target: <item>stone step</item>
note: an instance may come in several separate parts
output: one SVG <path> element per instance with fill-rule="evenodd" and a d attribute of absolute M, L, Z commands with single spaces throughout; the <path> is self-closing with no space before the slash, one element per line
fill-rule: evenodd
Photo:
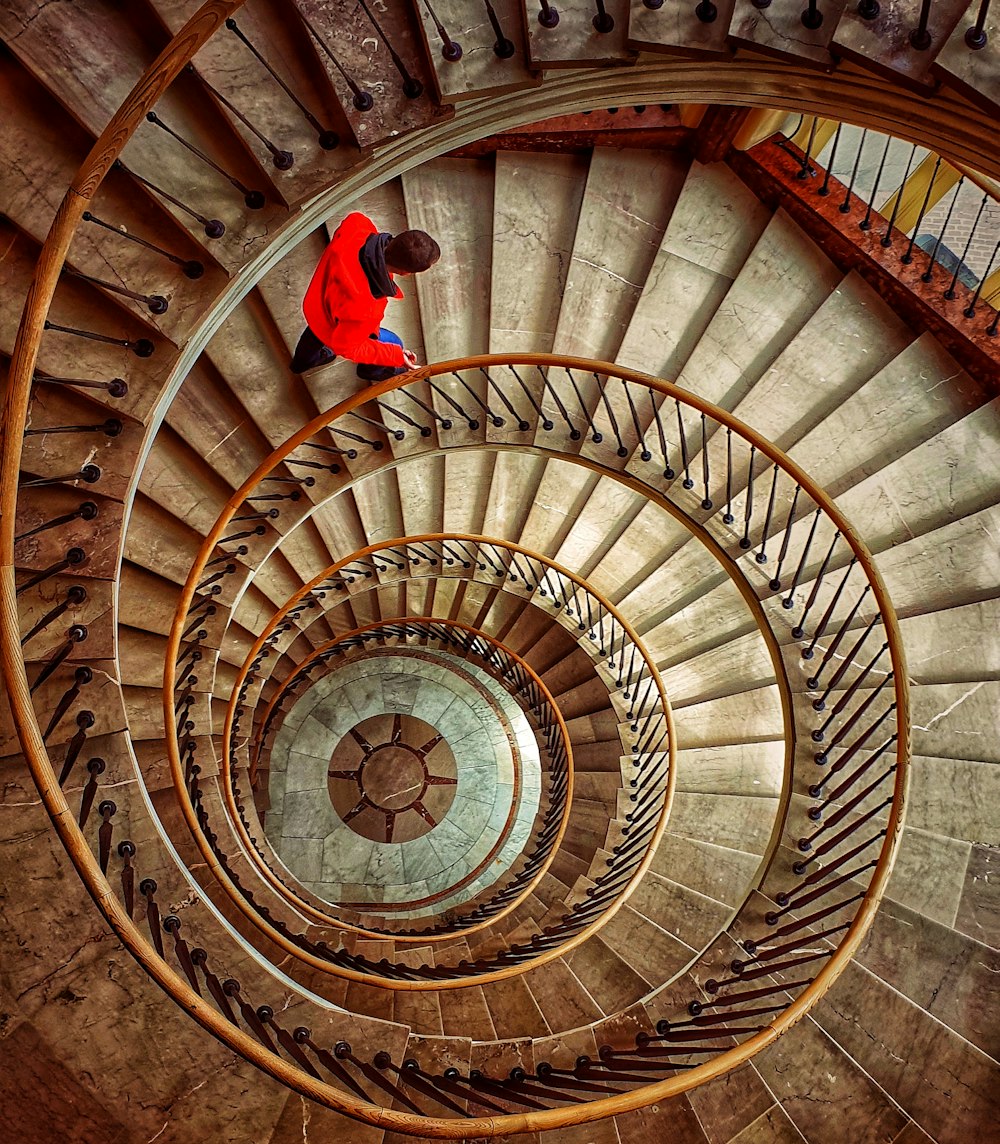
<path fill-rule="evenodd" d="M 913 0 L 908 0 L 893 8 L 892 20 L 866 20 L 851 5 L 845 8 L 833 36 L 832 51 L 879 74 L 891 76 L 893 81 L 925 94 L 935 82 L 931 69 L 936 56 L 952 34 L 968 7 L 966 0 L 954 0 L 937 4 L 928 14 L 925 42 L 915 44 L 911 37 L 918 31 L 921 5 Z"/>
<path fill-rule="evenodd" d="M 698 57 L 702 56 L 726 58 L 730 52 L 727 36 L 736 0 L 727 0 L 702 10 L 707 14 L 714 11 L 715 17 L 707 21 L 699 18 L 694 6 L 685 6 L 674 9 L 650 8 L 641 0 L 630 0 L 628 39 L 629 46 L 644 52 L 663 52 Z"/>
<path fill-rule="evenodd" d="M 628 20 L 628 0 L 606 0 L 605 9 L 610 21 L 602 26 L 607 30 L 600 30 L 594 22 L 597 18 L 595 6 L 583 0 L 564 0 L 558 7 L 558 21 L 552 26 L 542 25 L 536 6 L 526 4 L 522 7 L 527 30 L 528 51 L 531 64 L 545 69 L 631 63 L 635 53 L 627 46 Z"/>
<path fill-rule="evenodd" d="M 536 86 L 542 81 L 527 59 L 525 29 L 518 0 L 495 0 L 494 9 L 502 34 L 499 38 L 485 11 L 472 10 L 460 0 L 440 0 L 433 12 L 451 45 L 457 44 L 459 51 L 445 44 L 435 20 L 424 5 L 413 5 L 417 12 L 426 57 L 429 61 L 438 100 L 446 105 L 473 98 L 491 97 Z"/>
<path fill-rule="evenodd" d="M 499 151 L 496 155 L 492 231 L 493 235 L 489 349 L 490 353 L 511 353 L 521 351 L 550 352 L 557 322 L 587 177 L 588 157 Z"/>
<path fill-rule="evenodd" d="M 672 211 L 681 192 L 687 165 L 677 154 L 646 151 L 615 151 L 596 149 L 592 156 L 553 344 L 553 352 L 590 357 L 605 361 L 614 359 L 655 259 Z"/>
<path fill-rule="evenodd" d="M 670 380 L 678 376 L 770 219 L 770 213 L 728 168 L 719 162 L 708 166 L 692 163 L 638 300 L 617 355 L 617 363 Z"/>

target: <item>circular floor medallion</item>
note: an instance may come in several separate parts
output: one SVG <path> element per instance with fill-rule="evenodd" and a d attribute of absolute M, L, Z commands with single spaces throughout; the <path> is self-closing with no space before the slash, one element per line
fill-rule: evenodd
<path fill-rule="evenodd" d="M 454 754 L 440 733 L 433 726 L 411 715 L 388 713 L 364 719 L 345 734 L 332 753 L 328 774 L 330 797 L 338 816 L 357 834 L 377 842 L 403 842 L 418 838 L 432 830 L 446 815 L 454 799 L 457 782 L 457 769 Z"/>

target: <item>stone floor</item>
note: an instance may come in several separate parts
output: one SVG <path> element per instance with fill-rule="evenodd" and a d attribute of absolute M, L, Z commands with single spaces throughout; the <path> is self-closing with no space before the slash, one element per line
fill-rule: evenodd
<path fill-rule="evenodd" d="M 328 902 L 383 902 L 399 918 L 438 913 L 477 896 L 509 868 L 529 840 L 541 797 L 541 763 L 538 745 L 528 720 L 507 691 L 480 668 L 445 653 L 424 649 L 398 649 L 393 653 L 355 659 L 307 689 L 283 721 L 271 752 L 270 809 L 265 819 L 265 834 L 290 875 Z"/>

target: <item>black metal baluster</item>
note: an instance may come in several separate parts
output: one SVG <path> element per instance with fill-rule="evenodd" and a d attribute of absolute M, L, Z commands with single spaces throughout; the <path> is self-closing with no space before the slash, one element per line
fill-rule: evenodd
<path fill-rule="evenodd" d="M 704 494 L 701 504 L 703 510 L 708 511 L 713 508 L 713 502 L 709 494 L 710 471 L 709 466 L 709 458 L 707 446 L 707 427 L 706 416 L 703 412 L 700 417 L 701 425 L 701 445 L 703 490 Z"/>
<path fill-rule="evenodd" d="M 89 521 L 95 519 L 98 514 L 98 507 L 96 503 L 91 501 L 83 501 L 76 510 L 61 515 L 43 523 L 25 532 L 15 535 L 14 540 L 15 544 L 30 537 L 72 521 L 78 519 Z"/>
<path fill-rule="evenodd" d="M 604 0 L 595 0 L 597 9 L 597 13 L 592 20 L 592 25 L 598 34 L 607 34 L 614 30 L 615 24 L 614 18 L 607 12 Z"/>
<path fill-rule="evenodd" d="M 688 449 L 680 402 L 675 398 L 675 403 L 680 441 L 682 468 L 685 475 L 681 486 L 686 490 L 692 490 L 695 482 L 690 478 Z"/>
<path fill-rule="evenodd" d="M 823 15 L 818 9 L 817 0 L 808 0 L 808 5 L 801 15 L 801 21 L 803 26 L 810 30 L 816 30 L 823 24 Z"/>
<path fill-rule="evenodd" d="M 36 623 L 20 640 L 21 647 L 25 646 L 33 637 L 62 615 L 72 606 L 77 606 L 87 600 L 87 590 L 82 585 L 72 585 L 67 590 L 64 600 L 53 608 L 43 616 Z"/>
<path fill-rule="evenodd" d="M 919 51 L 927 50 L 930 46 L 932 41 L 928 28 L 931 5 L 931 0 L 922 0 L 918 26 L 910 34 L 909 41 L 913 48 Z"/>
<path fill-rule="evenodd" d="M 787 610 L 794 608 L 794 593 L 798 585 L 799 580 L 803 572 L 822 512 L 818 507 L 813 514 L 813 521 L 794 576 L 788 591 L 788 595 L 782 599 L 782 607 Z"/>
<path fill-rule="evenodd" d="M 827 167 L 822 184 L 817 190 L 817 194 L 822 197 L 829 196 L 829 185 L 833 171 L 842 131 L 843 124 L 838 122 L 833 139 L 830 158 L 827 164 Z"/>
<path fill-rule="evenodd" d="M 867 140 L 868 130 L 864 129 L 860 140 L 849 183 L 846 189 L 845 197 L 839 208 L 840 213 L 849 213 L 850 209 L 850 201 L 864 148 Z"/>
<path fill-rule="evenodd" d="M 489 0 L 484 0 L 487 12 L 495 37 L 494 52 L 499 59 L 509 59 L 516 53 L 515 44 L 505 35 L 493 5 Z"/>
<path fill-rule="evenodd" d="M 81 665 L 74 670 L 74 683 L 63 695 L 56 706 L 42 735 L 43 742 L 46 742 L 62 718 L 79 696 L 82 687 L 93 681 L 93 671 L 89 666 Z"/>
<path fill-rule="evenodd" d="M 963 315 L 967 318 L 971 319 L 975 317 L 977 304 L 979 299 L 984 285 L 990 276 L 994 265 L 1000 252 L 1000 241 L 998 241 L 990 257 L 989 261 L 985 270 L 979 279 L 972 299 L 970 303 L 963 311 Z"/>
<path fill-rule="evenodd" d="M 101 478 L 101 469 L 93 463 L 86 463 L 78 472 L 54 477 L 42 478 L 32 478 L 18 482 L 21 489 L 46 487 L 79 481 L 91 484 L 95 483 Z M 74 549 L 74 552 L 82 550 Z"/>
<path fill-rule="evenodd" d="M 538 23 L 543 27 L 549 29 L 555 28 L 559 22 L 559 14 L 556 8 L 545 0 L 540 0 L 540 11 L 538 17 Z"/>
<path fill-rule="evenodd" d="M 279 148 L 253 124 L 247 116 L 242 112 L 225 96 L 203 77 L 199 76 L 200 83 L 210 92 L 212 96 L 235 116 L 265 147 L 271 155 L 273 164 L 276 169 L 282 171 L 290 170 L 294 164 L 294 154 L 290 151 Z M 188 64 L 188 68 L 193 72 L 193 65 Z"/>
<path fill-rule="evenodd" d="M 442 44 L 441 54 L 445 61 L 455 63 L 462 58 L 463 52 L 461 45 L 451 39 L 447 31 L 435 12 L 429 0 L 424 0 L 424 5 L 434 25 Z"/>
<path fill-rule="evenodd" d="M 243 195 L 246 206 L 250 209 L 261 209 L 265 204 L 266 200 L 264 195 L 261 191 L 248 189 L 239 179 L 225 171 L 222 167 L 171 128 L 154 112 L 150 111 L 146 116 L 147 121 L 157 126 L 179 143 L 186 149 L 219 174 Z"/>
<path fill-rule="evenodd" d="M 966 44 L 972 51 L 980 50 L 985 47 L 988 41 L 985 25 L 990 5 L 990 0 L 981 0 L 980 6 L 975 24 L 969 27 L 966 31 L 964 38 Z"/>
<path fill-rule="evenodd" d="M 801 639 L 804 633 L 806 620 L 814 604 L 826 573 L 827 568 L 842 535 L 838 530 L 834 536 L 829 549 L 821 565 L 798 623 L 792 629 L 793 638 Z"/>
<path fill-rule="evenodd" d="M 98 781 L 97 776 L 104 772 L 107 764 L 103 758 L 94 757 L 88 761 L 86 768 L 90 776 L 81 794 L 81 802 L 78 823 L 81 830 L 85 827 L 98 789 Z"/>
<path fill-rule="evenodd" d="M 94 726 L 96 720 L 92 711 L 82 711 L 77 714 L 75 721 L 78 729 L 67 746 L 67 751 L 59 778 L 59 785 L 63 786 L 69 778 L 87 736 L 87 731 Z"/>
<path fill-rule="evenodd" d="M 208 218 L 187 205 L 177 198 L 147 179 L 126 167 L 120 159 L 115 161 L 115 167 L 123 171 L 154 192 L 193 218 L 201 224 L 207 237 L 215 239 L 222 237 L 226 230 L 225 225 L 221 220 Z"/>
<path fill-rule="evenodd" d="M 120 346 L 130 350 L 140 358 L 146 358 L 152 355 L 155 350 L 153 342 L 145 338 L 140 338 L 134 341 L 116 338 L 95 332 L 59 325 L 46 319 L 43 329 L 66 333 L 87 339 Z"/>
<path fill-rule="evenodd" d="M 568 378 L 584 417 L 590 428 L 592 433 L 592 441 L 598 444 L 603 441 L 603 434 L 597 429 L 584 401 L 576 380 L 570 369 L 566 368 L 565 372 Z"/>
<path fill-rule="evenodd" d="M 955 297 L 955 291 L 961 267 L 966 264 L 966 259 L 976 231 L 990 196 L 984 193 L 978 211 L 970 229 L 962 254 L 956 264 L 951 282 L 944 293 L 945 299 L 952 301 Z"/>
<path fill-rule="evenodd" d="M 749 550 L 751 543 L 749 535 L 750 531 L 750 524 L 753 512 L 754 467 L 756 447 L 751 445 L 748 467 L 748 476 L 745 494 L 744 525 L 744 531 L 739 543 L 739 547 L 744 550 Z"/>
<path fill-rule="evenodd" d="M 556 404 L 561 416 L 568 426 L 570 439 L 576 441 L 580 440 L 582 435 L 580 430 L 575 427 L 568 415 L 567 411 L 554 387 L 549 380 L 548 376 L 540 366 L 536 366 L 536 369 L 542 378 L 543 382 L 543 389 L 551 395 Z"/>
<path fill-rule="evenodd" d="M 485 367 L 479 367 L 479 371 L 486 379 L 488 387 L 494 391 L 511 416 L 517 421 L 519 431 L 523 432 L 530 429 L 530 425 L 515 409 L 510 401 Z M 499 418 L 493 423 L 503 424 L 503 419 Z"/>
<path fill-rule="evenodd" d="M 124 379 L 116 378 L 106 381 L 96 381 L 87 379 L 60 377 L 44 376 L 37 373 L 32 378 L 33 384 L 48 384 L 69 385 L 105 391 L 113 398 L 122 398 L 128 393 L 128 387 Z"/>
<path fill-rule="evenodd" d="M 545 416 L 540 405 L 536 400 L 517 370 L 512 366 L 507 366 L 519 384 L 536 413 L 543 430 L 550 431 L 554 428 L 554 423 Z M 543 389 L 545 379 L 543 373 Z"/>
<path fill-rule="evenodd" d="M 874 206 L 874 201 L 877 196 L 885 164 L 893 137 L 888 135 L 877 171 L 874 185 L 869 195 L 869 199 L 864 216 L 859 225 L 860 230 L 867 232 L 871 227 L 871 217 Z"/>
<path fill-rule="evenodd" d="M 77 567 L 83 564 L 86 559 L 85 551 L 77 546 L 68 549 L 64 558 L 31 577 L 16 588 L 16 596 L 21 594 L 52 576 L 57 574 L 69 567 Z"/>
<path fill-rule="evenodd" d="M 950 203 L 943 223 L 930 256 L 930 260 L 927 270 L 920 276 L 923 282 L 928 283 L 932 280 L 934 267 L 937 263 L 938 254 L 952 217 L 953 212 L 964 183 L 964 175 L 956 185 L 954 194 Z"/>
<path fill-rule="evenodd" d="M 901 262 L 909 265 L 912 261 L 912 255 L 921 224 L 928 209 L 930 198 L 943 160 L 939 155 L 937 159 L 922 202 L 921 207 L 908 244 L 906 252 L 901 257 Z"/>
<path fill-rule="evenodd" d="M 115 437 L 121 434 L 124 427 L 122 422 L 116 418 L 109 418 L 102 423 L 85 425 L 50 426 L 26 428 L 23 432 L 24 437 L 39 436 L 56 433 L 72 433 L 101 432 L 110 437 Z"/>
<path fill-rule="evenodd" d="M 346 71 L 323 38 L 319 34 L 305 12 L 299 9 L 299 15 L 311 35 L 350 89 L 352 93 L 352 103 L 355 109 L 360 112 L 366 112 L 374 106 L 374 99 L 370 93 L 362 89 Z"/>
<path fill-rule="evenodd" d="M 161 255 L 174 264 L 180 267 L 185 276 L 193 280 L 200 278 L 204 272 L 204 267 L 201 262 L 194 260 L 186 260 L 138 236 L 132 234 L 122 226 L 116 226 L 99 218 L 89 211 L 84 211 L 82 217 L 83 221 L 90 222 L 111 232 L 125 239 Z"/>
<path fill-rule="evenodd" d="M 160 295 L 145 295 L 70 268 L 66 266 L 65 271 L 68 275 L 101 287 L 113 293 L 145 304 L 151 313 L 158 315 L 165 313 L 169 307 L 168 299 Z"/>
<path fill-rule="evenodd" d="M 414 99 L 422 95 L 424 89 L 422 83 L 410 74 L 404 63 L 392 45 L 380 24 L 370 9 L 367 0 L 359 0 L 360 6 L 372 24 L 379 38 L 385 46 L 391 57 L 393 64 L 403 79 L 403 85 L 402 89 L 407 98 Z"/>
<path fill-rule="evenodd" d="M 914 144 L 911 148 L 903 178 L 895 197 L 895 202 L 888 221 L 885 232 L 881 240 L 882 248 L 889 248 L 892 240 L 891 235 L 903 198 L 903 190 L 906 186 L 913 160 L 918 147 Z"/>
<path fill-rule="evenodd" d="M 651 451 L 647 448 L 644 438 L 644 433 L 640 425 L 637 411 L 629 384 L 625 379 L 620 379 L 627 399 L 633 424 L 640 447 L 640 459 L 644 462 L 649 462 L 652 457 Z"/>
<path fill-rule="evenodd" d="M 469 394 L 475 403 L 479 405 L 492 425 L 496 428 L 504 426 L 504 419 L 493 413 L 486 402 L 472 389 L 462 376 L 455 371 L 452 371 L 452 375 L 458 382 Z"/>
<path fill-rule="evenodd" d="M 309 110 L 239 28 L 234 19 L 228 18 L 225 23 L 227 28 L 243 43 L 296 106 L 317 134 L 320 147 L 325 150 L 333 150 L 340 144 L 340 137 L 336 132 L 327 130 Z"/>

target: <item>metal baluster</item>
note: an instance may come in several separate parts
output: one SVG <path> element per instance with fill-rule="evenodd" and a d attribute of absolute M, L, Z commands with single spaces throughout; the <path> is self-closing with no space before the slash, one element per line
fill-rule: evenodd
<path fill-rule="evenodd" d="M 964 176 L 962 176 L 955 188 L 955 192 L 949 205 L 944 222 L 936 240 L 927 270 L 920 276 L 923 282 L 928 283 L 932 280 L 934 268 L 936 264 L 939 250 L 946 232 L 951 220 L 954 208 L 964 183 Z"/>
<path fill-rule="evenodd" d="M 867 232 L 871 227 L 871 216 L 885 164 L 893 137 L 889 136 L 886 141 L 877 171 L 874 185 L 869 197 L 869 201 L 863 218 L 859 224 L 861 230 Z"/>
<path fill-rule="evenodd" d="M 909 38 L 910 43 L 915 50 L 922 51 L 926 50 L 930 47 L 932 40 L 928 28 L 931 5 L 931 0 L 922 0 L 920 14 L 917 28 L 912 31 Z"/>
<path fill-rule="evenodd" d="M 538 17 L 538 23 L 543 27 L 549 29 L 555 28 L 559 22 L 559 15 L 556 8 L 545 0 L 540 0 L 540 11 Z"/>
<path fill-rule="evenodd" d="M 846 189 L 845 197 L 843 202 L 839 208 L 840 213 L 849 213 L 850 209 L 850 200 L 865 145 L 867 140 L 868 131 L 866 128 L 862 133 L 854 163 L 849 183 Z"/>
<path fill-rule="evenodd" d="M 841 137 L 843 124 L 838 123 L 836 129 L 833 139 L 830 158 L 827 164 L 827 167 L 822 184 L 817 190 L 817 194 L 822 197 L 829 196 L 829 185 L 832 174 Z"/>
<path fill-rule="evenodd" d="M 179 143 L 186 149 L 219 174 L 243 195 L 245 204 L 249 209 L 261 209 L 265 204 L 266 200 L 264 194 L 258 190 L 251 190 L 237 178 L 226 171 L 218 164 L 171 128 L 154 112 L 150 111 L 146 116 L 147 121 L 157 126 Z"/>
<path fill-rule="evenodd" d="M 138 236 L 132 234 L 123 226 L 116 226 L 101 219 L 89 211 L 84 211 L 82 215 L 83 221 L 90 222 L 111 232 L 125 239 L 161 255 L 174 264 L 180 267 L 185 276 L 193 280 L 199 279 L 204 274 L 204 267 L 201 262 L 194 260 L 186 260 Z"/>
<path fill-rule="evenodd" d="M 282 171 L 290 170 L 294 163 L 294 156 L 292 152 L 279 148 L 256 127 L 243 112 L 238 109 L 232 102 L 203 77 L 199 76 L 200 82 L 211 94 L 214 98 L 232 113 L 265 147 L 271 155 L 273 164 L 276 169 Z M 189 64 L 187 69 L 193 72 L 193 65 Z"/>
<path fill-rule="evenodd" d="M 980 6 L 975 24 L 968 28 L 965 33 L 964 39 L 967 46 L 974 51 L 980 50 L 985 47 L 988 41 L 985 25 L 990 5 L 990 0 L 981 0 Z"/>
<path fill-rule="evenodd" d="M 455 63 L 462 58 L 463 52 L 461 45 L 451 39 L 442 23 L 437 16 L 429 0 L 424 0 L 424 5 L 434 25 L 438 35 L 442 42 L 441 54 L 445 61 Z"/>
<path fill-rule="evenodd" d="M 883 236 L 881 242 L 882 248 L 888 248 L 891 244 L 891 233 L 896 221 L 897 215 L 903 200 L 903 190 L 906 186 L 912 163 L 918 147 L 914 144 L 911 149 L 902 181 L 895 197 L 894 205 Z"/>
<path fill-rule="evenodd" d="M 411 75 L 400 57 L 393 47 L 377 19 L 370 10 L 367 0 L 359 0 L 360 6 L 372 24 L 378 36 L 386 47 L 394 65 L 404 80 L 402 89 L 407 98 L 414 99 L 419 97 L 424 92 L 423 84 L 417 79 Z"/>
<path fill-rule="evenodd" d="M 374 106 L 374 100 L 371 94 L 360 87 L 346 71 L 323 38 L 318 33 L 313 24 L 304 11 L 299 9 L 299 16 L 318 45 L 348 86 L 352 93 L 352 103 L 355 109 L 360 112 L 366 112 Z"/>
<path fill-rule="evenodd" d="M 77 567 L 83 564 L 86 559 L 84 549 L 77 547 L 71 547 L 64 558 L 31 577 L 16 588 L 15 594 L 19 595 L 40 583 L 70 567 Z"/>
<path fill-rule="evenodd" d="M 98 514 L 98 507 L 96 503 L 91 501 L 83 501 L 76 510 L 61 515 L 43 523 L 25 532 L 15 535 L 14 540 L 15 544 L 37 534 L 76 520 L 81 519 L 88 521 L 94 520 Z"/>
<path fill-rule="evenodd" d="M 25 646 L 33 637 L 62 615 L 72 606 L 77 606 L 86 601 L 88 593 L 82 585 L 72 585 L 67 590 L 64 600 L 44 615 L 20 640 L 21 647 Z"/>
<path fill-rule="evenodd" d="M 129 350 L 142 359 L 153 355 L 156 346 L 149 339 L 141 338 L 134 341 L 116 338 L 95 332 L 59 325 L 46 319 L 43 329 L 66 333 L 87 339 L 120 346 Z"/>
<path fill-rule="evenodd" d="M 561 416 L 568 426 L 570 439 L 576 441 L 580 440 L 582 435 L 580 430 L 572 423 L 564 406 L 557 392 L 542 368 L 539 366 L 535 366 L 543 381 L 543 387 L 552 397 L 556 404 Z"/>
<path fill-rule="evenodd" d="M 955 291 L 961 267 L 966 264 L 966 260 L 973 238 L 990 196 L 984 193 L 978 211 L 970 229 L 962 254 L 956 265 L 951 283 L 944 292 L 945 299 L 952 301 L 955 297 Z"/>
<path fill-rule="evenodd" d="M 151 313 L 158 315 L 165 313 L 169 307 L 168 299 L 160 295 L 145 295 L 81 272 L 69 267 L 63 269 L 67 275 L 98 286 L 120 296 L 144 303 Z"/>
<path fill-rule="evenodd" d="M 126 167 L 120 159 L 115 161 L 114 166 L 127 174 L 193 218 L 201 224 L 207 237 L 215 239 L 222 237 L 226 230 L 225 225 L 221 220 L 208 218 L 201 214 L 149 180 Z"/>
<path fill-rule="evenodd" d="M 76 473 L 53 477 L 43 478 L 35 478 L 19 481 L 20 489 L 47 487 L 55 485 L 80 481 L 90 484 L 96 483 L 101 477 L 101 469 L 95 464 L 87 463 Z M 76 549 L 72 551 L 82 552 L 82 550 Z"/>
<path fill-rule="evenodd" d="M 114 398 L 124 397 L 128 392 L 128 386 L 123 379 L 117 378 L 106 381 L 96 381 L 88 379 L 45 376 L 37 373 L 32 378 L 33 384 L 49 384 L 70 385 L 83 388 L 96 389 L 104 391 Z"/>

